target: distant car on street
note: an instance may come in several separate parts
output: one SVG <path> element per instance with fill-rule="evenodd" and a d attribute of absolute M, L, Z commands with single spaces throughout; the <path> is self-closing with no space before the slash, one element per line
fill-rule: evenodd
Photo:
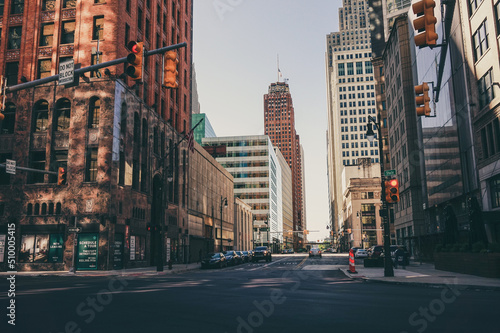
<path fill-rule="evenodd" d="M 224 252 L 224 256 L 226 257 L 228 265 L 237 265 L 243 262 L 241 258 L 236 252 L 237 251 L 230 250 Z"/>
<path fill-rule="evenodd" d="M 368 253 L 366 249 L 359 249 L 356 251 L 355 258 L 366 258 L 368 257 Z"/>
<path fill-rule="evenodd" d="M 319 256 L 321 259 L 322 255 L 322 251 L 318 248 L 311 248 L 311 250 L 309 252 L 309 257 L 312 257 Z"/>
<path fill-rule="evenodd" d="M 368 256 L 371 258 L 378 258 L 382 255 L 383 251 L 383 245 L 375 245 L 368 249 Z"/>
<path fill-rule="evenodd" d="M 259 246 L 254 249 L 254 252 L 252 260 L 253 262 L 257 262 L 260 260 L 264 260 L 267 262 L 268 262 L 272 261 L 272 257 L 271 252 L 268 248 L 267 246 Z"/>

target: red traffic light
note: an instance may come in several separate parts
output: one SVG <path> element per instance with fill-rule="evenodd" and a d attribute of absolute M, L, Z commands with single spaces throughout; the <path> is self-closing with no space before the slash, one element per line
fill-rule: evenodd
<path fill-rule="evenodd" d="M 67 181 L 67 177 L 66 170 L 64 167 L 59 167 L 58 170 L 58 180 L 57 184 L 58 186 L 62 185 L 66 185 Z"/>
<path fill-rule="evenodd" d="M 127 59 L 128 65 L 125 70 L 126 74 L 132 78 L 133 80 L 138 81 L 142 80 L 143 62 L 144 50 L 143 46 L 143 42 L 138 42 L 132 41 L 127 44 L 127 48 L 132 52 L 127 55 Z"/>
<path fill-rule="evenodd" d="M 399 197 L 399 181 L 396 179 L 391 179 L 384 182 L 385 190 L 385 199 L 387 203 L 395 203 L 399 202 L 400 198 Z"/>

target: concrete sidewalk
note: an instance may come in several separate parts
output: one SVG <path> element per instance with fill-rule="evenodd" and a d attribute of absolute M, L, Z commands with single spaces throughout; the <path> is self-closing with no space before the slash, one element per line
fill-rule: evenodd
<path fill-rule="evenodd" d="M 189 264 L 173 264 L 170 271 L 167 266 L 165 266 L 163 272 L 157 272 L 157 268 L 153 266 L 141 268 L 134 268 L 118 270 L 107 270 L 109 271 L 97 270 L 93 271 L 87 270 L 80 270 L 75 273 L 67 271 L 21 271 L 13 273 L 14 272 L 0 272 L 0 276 L 7 276 L 15 274 L 17 276 L 78 276 L 82 277 L 89 276 L 129 276 L 152 275 L 152 276 L 182 273 L 193 270 L 197 270 L 201 268 L 200 263 L 193 263 Z"/>
<path fill-rule="evenodd" d="M 438 270 L 434 269 L 434 264 L 426 263 L 421 264 L 412 262 L 404 269 L 400 267 L 394 270 L 394 277 L 384 277 L 384 267 L 364 268 L 362 262 L 358 264 L 357 260 L 355 268 L 358 274 L 349 273 L 349 266 L 339 269 L 350 278 L 358 278 L 373 282 L 404 284 L 423 285 L 434 287 L 441 287 L 447 285 L 452 285 L 458 287 L 469 289 L 477 289 L 500 290 L 500 279 L 496 278 L 489 278 Z"/>

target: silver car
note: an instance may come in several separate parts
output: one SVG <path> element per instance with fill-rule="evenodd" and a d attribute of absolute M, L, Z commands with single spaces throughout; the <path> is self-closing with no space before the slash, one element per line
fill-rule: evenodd
<path fill-rule="evenodd" d="M 320 258 L 322 257 L 322 253 L 320 249 L 318 248 L 312 248 L 309 252 L 309 257 L 319 256 Z"/>

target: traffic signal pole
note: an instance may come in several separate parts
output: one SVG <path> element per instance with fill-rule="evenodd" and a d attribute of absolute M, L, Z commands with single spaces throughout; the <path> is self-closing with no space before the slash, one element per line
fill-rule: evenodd
<path fill-rule="evenodd" d="M 26 89 L 47 83 L 59 80 L 59 74 L 58 74 L 44 78 L 8 87 L 7 86 L 4 93 L 10 93 L 21 90 Z M 120 64 L 127 62 L 127 56 L 122 58 L 116 59 L 101 63 L 74 70 L 75 77 L 79 76 L 78 77 L 87 72 L 97 71 L 99 69 Z M 171 50 L 173 50 L 188 46 L 186 42 L 181 43 L 172 45 L 149 51 L 145 50 L 144 53 L 144 57 L 157 54 L 161 54 Z"/>
<path fill-rule="evenodd" d="M 383 144 L 382 133 L 380 123 L 380 117 L 377 117 L 377 120 L 370 116 L 368 116 L 368 122 L 373 122 L 378 130 L 379 151 L 380 159 L 381 181 L 381 196 L 383 216 L 382 217 L 383 226 L 384 254 L 384 277 L 394 277 L 393 265 L 390 250 L 390 218 L 389 207 L 385 197 L 384 161 L 383 148 Z"/>

